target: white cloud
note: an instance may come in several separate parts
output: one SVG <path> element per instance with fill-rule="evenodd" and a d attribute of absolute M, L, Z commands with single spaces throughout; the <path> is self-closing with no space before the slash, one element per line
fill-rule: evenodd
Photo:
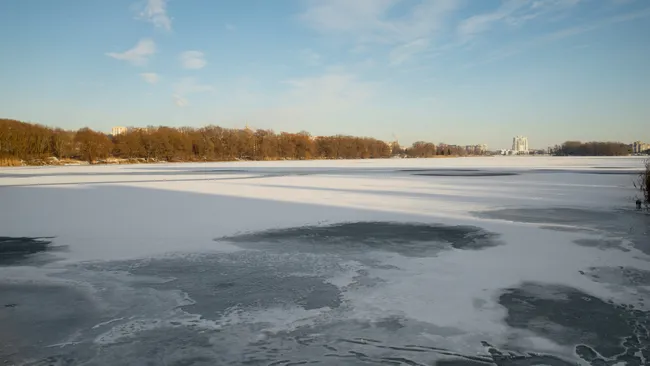
<path fill-rule="evenodd" d="M 450 18 L 450 14 L 461 6 L 463 2 L 456 0 L 426 0 L 404 9 L 400 7 L 405 3 L 400 0 L 333 0 L 329 1 L 307 0 L 307 8 L 300 16 L 300 20 L 313 29 L 326 34 L 344 37 L 355 44 L 349 52 L 357 54 L 367 51 L 371 44 L 389 45 L 394 47 L 389 57 L 391 64 L 398 65 L 417 54 L 426 50 L 430 45 L 430 41 L 423 41 L 434 39 L 442 32 Z M 405 15 L 396 16 L 392 15 L 394 8 L 400 4 L 399 12 Z"/>
<path fill-rule="evenodd" d="M 173 85 L 174 92 L 173 95 L 176 105 L 180 107 L 184 107 L 190 104 L 187 98 L 189 95 L 196 94 L 213 92 L 215 90 L 213 86 L 206 84 L 202 84 L 198 82 L 195 78 L 187 77 L 189 78 L 183 78 L 181 79 Z"/>
<path fill-rule="evenodd" d="M 285 80 L 283 83 L 290 86 L 290 89 L 285 96 L 285 103 L 294 105 L 298 104 L 303 107 L 325 107 L 335 109 L 338 107 L 349 106 L 364 102 L 373 95 L 375 88 L 375 84 L 361 81 L 354 75 L 345 73 L 329 73 L 320 76 Z"/>
<path fill-rule="evenodd" d="M 650 8 L 645 9 L 645 10 L 622 14 L 615 16 L 593 23 L 566 28 L 552 33 L 540 38 L 539 41 L 542 42 L 557 40 L 588 32 L 614 24 L 650 17 Z"/>
<path fill-rule="evenodd" d="M 184 98 L 178 95 L 173 95 L 174 101 L 174 102 L 177 106 L 182 108 L 185 107 L 189 105 L 189 102 Z"/>
<path fill-rule="evenodd" d="M 158 74 L 154 73 L 141 73 L 140 75 L 145 82 L 152 84 L 156 84 L 159 80 L 160 78 Z"/>
<path fill-rule="evenodd" d="M 367 45 L 362 44 L 358 44 L 349 50 L 350 53 L 355 54 L 362 54 L 368 51 L 369 49 Z"/>
<path fill-rule="evenodd" d="M 320 64 L 321 62 L 321 55 L 316 52 L 312 50 L 307 48 L 308 49 L 303 49 L 300 53 L 301 57 L 304 61 L 307 64 L 311 66 L 316 66 Z"/>
<path fill-rule="evenodd" d="M 504 0 L 499 8 L 491 12 L 472 16 L 460 22 L 457 28 L 458 33 L 463 41 L 467 41 L 477 35 L 488 31 L 500 22 L 506 24 L 513 26 L 518 26 L 527 22 L 545 15 L 556 14 L 564 12 L 573 8 L 583 0 Z"/>
<path fill-rule="evenodd" d="M 226 22 L 225 27 L 226 30 L 231 32 L 236 30 L 238 28 L 234 25 L 229 23 L 227 23 Z"/>
<path fill-rule="evenodd" d="M 428 39 L 422 38 L 406 44 L 397 47 L 392 50 L 389 56 L 391 65 L 399 65 L 409 60 L 415 55 L 428 49 L 430 43 Z"/>
<path fill-rule="evenodd" d="M 300 19 L 308 26 L 320 32 L 343 35 L 350 38 L 354 41 L 365 43 L 369 42 L 390 43 L 409 43 L 419 38 L 428 37 L 441 28 L 450 12 L 458 8 L 461 3 L 457 0 L 424 1 L 410 9 L 405 16 L 391 18 L 388 13 L 401 0 L 336 0 L 326 1 L 310 0 L 305 12 L 300 15 Z"/>
<path fill-rule="evenodd" d="M 200 69 L 206 66 L 207 64 L 204 53 L 200 51 L 187 51 L 180 54 L 180 59 L 182 66 L 186 69 Z"/>
<path fill-rule="evenodd" d="M 395 0 L 359 0 L 355 1 L 343 0 L 320 1 L 313 0 L 309 2 L 307 10 L 300 17 L 306 24 L 318 30 L 325 32 L 342 32 L 375 31 L 382 26 L 382 18 L 385 12 L 398 2 Z"/>
<path fill-rule="evenodd" d="M 161 28 L 170 32 L 171 28 L 171 20 L 167 13 L 167 0 L 147 0 L 143 10 L 139 14 L 139 18 L 149 22 L 153 24 L 157 28 Z"/>
<path fill-rule="evenodd" d="M 148 58 L 156 52 L 156 47 L 154 42 L 150 39 L 142 39 L 132 48 L 122 53 L 107 53 L 106 55 L 115 59 L 127 61 L 135 65 L 141 66 L 146 64 L 148 62 Z"/>
<path fill-rule="evenodd" d="M 627 13 L 600 20 L 595 22 L 577 25 L 562 29 L 531 39 L 521 43 L 512 44 L 492 51 L 486 59 L 467 64 L 466 67 L 472 67 L 481 64 L 502 60 L 522 53 L 529 49 L 551 42 L 557 41 L 593 31 L 615 24 L 642 19 L 650 17 L 650 7 L 645 10 Z"/>
<path fill-rule="evenodd" d="M 354 133 L 354 131 L 341 131 L 339 126 L 332 130 L 332 121 L 350 120 L 354 121 L 356 117 L 376 109 L 371 103 L 376 91 L 380 90 L 379 85 L 375 83 L 361 80 L 354 74 L 340 70 L 309 77 L 288 79 L 282 82 L 285 87 L 285 91 L 280 91 L 272 95 L 264 94 L 256 97 L 259 108 L 254 108 L 249 104 L 245 104 L 248 108 L 238 108 L 232 112 L 237 118 L 253 122 L 259 127 L 272 128 L 283 131 L 293 131 L 297 132 L 304 128 L 304 122 L 309 121 L 313 127 L 309 130 L 314 134 Z"/>

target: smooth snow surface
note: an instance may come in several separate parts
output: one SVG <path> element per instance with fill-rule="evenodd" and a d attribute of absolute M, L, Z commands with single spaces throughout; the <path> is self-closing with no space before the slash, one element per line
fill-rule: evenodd
<path fill-rule="evenodd" d="M 527 365 L 616 364 L 642 365 L 650 363 L 650 217 L 634 209 L 634 180 L 643 162 L 638 158 L 485 157 L 457 159 L 267 162 L 24 168 L 0 169 L 0 363 L 31 364 L 141 365 L 146 364 L 187 365 L 286 365 L 311 363 L 330 365 L 384 364 L 405 365 Z"/>

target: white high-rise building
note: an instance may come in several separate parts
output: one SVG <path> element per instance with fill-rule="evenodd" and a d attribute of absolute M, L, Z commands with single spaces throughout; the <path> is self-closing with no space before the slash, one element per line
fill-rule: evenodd
<path fill-rule="evenodd" d="M 513 142 L 512 149 L 513 150 L 515 154 L 528 154 L 529 150 L 528 140 L 527 137 L 519 136 L 517 136 L 513 138 Z"/>
<path fill-rule="evenodd" d="M 117 126 L 116 126 L 112 128 L 111 133 L 114 136 L 122 135 L 127 133 L 128 129 L 127 127 Z"/>
<path fill-rule="evenodd" d="M 633 153 L 638 154 L 638 153 L 642 153 L 647 150 L 650 149 L 650 144 L 646 144 L 640 141 L 637 141 L 633 143 Z"/>

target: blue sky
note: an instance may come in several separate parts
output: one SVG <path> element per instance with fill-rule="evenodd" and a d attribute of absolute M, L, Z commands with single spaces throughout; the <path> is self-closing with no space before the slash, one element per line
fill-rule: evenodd
<path fill-rule="evenodd" d="M 532 147 L 541 148 L 567 140 L 650 140 L 650 2 L 643 0 L 227 0 L 6 0 L 0 2 L 0 81 L 0 116 L 73 129 L 85 126 L 108 132 L 113 125 L 143 125 L 198 126 L 213 124 L 229 127 L 252 127 L 294 132 L 306 130 L 316 135 L 344 133 L 392 140 L 395 133 L 402 144 L 420 140 L 464 144 L 488 143 L 492 148 L 508 147 L 514 135 L 528 135 Z"/>

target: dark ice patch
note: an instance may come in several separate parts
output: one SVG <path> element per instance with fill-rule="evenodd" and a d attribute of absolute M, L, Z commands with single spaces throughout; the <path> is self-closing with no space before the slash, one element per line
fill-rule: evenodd
<path fill-rule="evenodd" d="M 576 208 L 510 208 L 496 210 L 477 212 L 472 213 L 478 217 L 492 219 L 498 219 L 517 222 L 547 224 L 555 224 L 566 225 L 592 223 L 615 220 L 617 215 L 614 212 L 589 210 Z"/>
<path fill-rule="evenodd" d="M 625 287 L 650 286 L 650 271 L 631 267 L 591 267 L 589 270 L 587 275 L 595 281 L 619 285 Z"/>
<path fill-rule="evenodd" d="M 0 355 L 15 355 L 17 361 L 26 357 L 45 356 L 50 350 L 45 347 L 55 344 L 66 342 L 69 337 L 86 328 L 90 327 L 96 320 L 97 311 L 92 300 L 83 293 L 71 287 L 51 285 L 15 284 L 0 284 L 0 298 L 15 305 L 9 308 L 0 308 Z M 9 356 L 8 362 L 13 359 Z"/>
<path fill-rule="evenodd" d="M 650 351 L 650 339 L 648 333 L 650 326 L 650 313 L 633 309 L 625 305 L 618 305 L 607 302 L 568 286 L 531 283 L 524 283 L 519 287 L 506 290 L 499 298 L 499 303 L 507 309 L 506 323 L 515 328 L 526 329 L 560 344 L 574 346 L 583 345 L 592 349 L 598 354 L 599 359 L 611 359 L 623 361 L 627 354 Z"/>
<path fill-rule="evenodd" d="M 619 250 L 625 252 L 629 252 L 630 250 L 624 247 L 622 240 L 612 239 L 602 239 L 582 238 L 584 239 L 579 239 L 572 241 L 576 244 L 587 247 L 597 248 L 603 250 L 614 249 Z"/>
<path fill-rule="evenodd" d="M 90 345 L 71 348 L 62 348 L 59 355 L 45 357 L 28 363 L 29 366 L 98 365 L 120 365 L 129 366 L 152 365 L 186 366 L 193 365 L 200 366 L 228 364 L 226 360 L 232 362 L 234 350 L 229 350 L 225 347 L 211 344 L 209 340 L 216 332 L 212 331 L 197 332 L 193 329 L 180 328 L 158 329 L 143 331 L 135 341 L 123 342 L 102 347 L 98 349 Z"/>
<path fill-rule="evenodd" d="M 650 255 L 650 215 L 640 214 L 633 210 L 619 210 L 613 211 L 593 210 L 577 208 L 555 207 L 557 208 L 511 208 L 477 212 L 472 212 L 473 215 L 481 218 L 505 220 L 509 221 L 539 224 L 543 228 L 566 231 L 585 231 L 602 233 L 609 239 L 617 239 L 624 238 L 630 241 L 633 247 L 645 253 Z M 583 242 L 577 244 L 587 244 Z"/>
<path fill-rule="evenodd" d="M 477 361 L 461 360 L 451 359 L 449 360 L 440 360 L 435 363 L 436 366 L 483 366 L 494 365 L 494 363 L 490 362 L 481 362 Z"/>
<path fill-rule="evenodd" d="M 283 262 L 282 268 L 277 267 L 277 258 L 266 254 L 255 253 L 235 253 L 219 256 L 206 255 L 197 260 L 171 259 L 151 259 L 134 266 L 130 271 L 133 275 L 152 276 L 162 278 L 171 278 L 175 280 L 158 283 L 146 283 L 141 286 L 162 290 L 179 290 L 186 293 L 195 303 L 182 306 L 189 312 L 199 314 L 208 319 L 217 319 L 230 309 L 236 307 L 243 309 L 290 305 L 297 305 L 307 310 L 326 307 L 335 308 L 341 304 L 341 293 L 337 287 L 314 275 L 296 275 L 291 272 L 301 272 L 305 270 L 299 263 L 294 263 L 289 259 Z"/>
<path fill-rule="evenodd" d="M 589 233 L 594 231 L 592 229 L 576 227 L 567 226 L 549 225 L 544 225 L 539 227 L 547 230 L 551 230 L 559 232 L 565 232 L 572 233 L 583 232 Z"/>
<path fill-rule="evenodd" d="M 317 249 L 344 249 L 365 251 L 369 249 L 384 250 L 415 257 L 433 255 L 442 250 L 451 249 L 478 250 L 496 246 L 502 244 L 497 240 L 498 234 L 490 232 L 478 227 L 470 226 L 450 226 L 438 224 L 407 223 L 391 222 L 354 222 L 334 224 L 327 226 L 308 226 L 269 230 L 225 237 L 218 239 L 239 244 L 256 243 L 265 243 L 298 244 L 303 247 L 310 246 Z"/>
<path fill-rule="evenodd" d="M 419 173 L 415 173 L 410 175 L 419 176 L 425 176 L 454 177 L 487 177 L 510 176 L 515 176 L 520 174 L 512 172 L 491 172 L 483 171 L 481 172 L 439 172 Z"/>
<path fill-rule="evenodd" d="M 430 176 L 453 177 L 483 177 L 506 176 L 511 176 L 518 175 L 520 173 L 512 172 L 472 169 L 404 169 L 398 171 L 401 172 L 410 173 L 415 176 Z"/>
<path fill-rule="evenodd" d="M 437 172 L 480 172 L 480 170 L 478 169 L 403 169 L 398 171 L 401 172 L 418 173 Z"/>
<path fill-rule="evenodd" d="M 37 253 L 48 251 L 51 247 L 50 244 L 52 243 L 51 238 L 12 237 L 8 237 L 0 236 L 0 265 L 11 265 L 18 264 L 25 261 L 31 256 Z"/>

